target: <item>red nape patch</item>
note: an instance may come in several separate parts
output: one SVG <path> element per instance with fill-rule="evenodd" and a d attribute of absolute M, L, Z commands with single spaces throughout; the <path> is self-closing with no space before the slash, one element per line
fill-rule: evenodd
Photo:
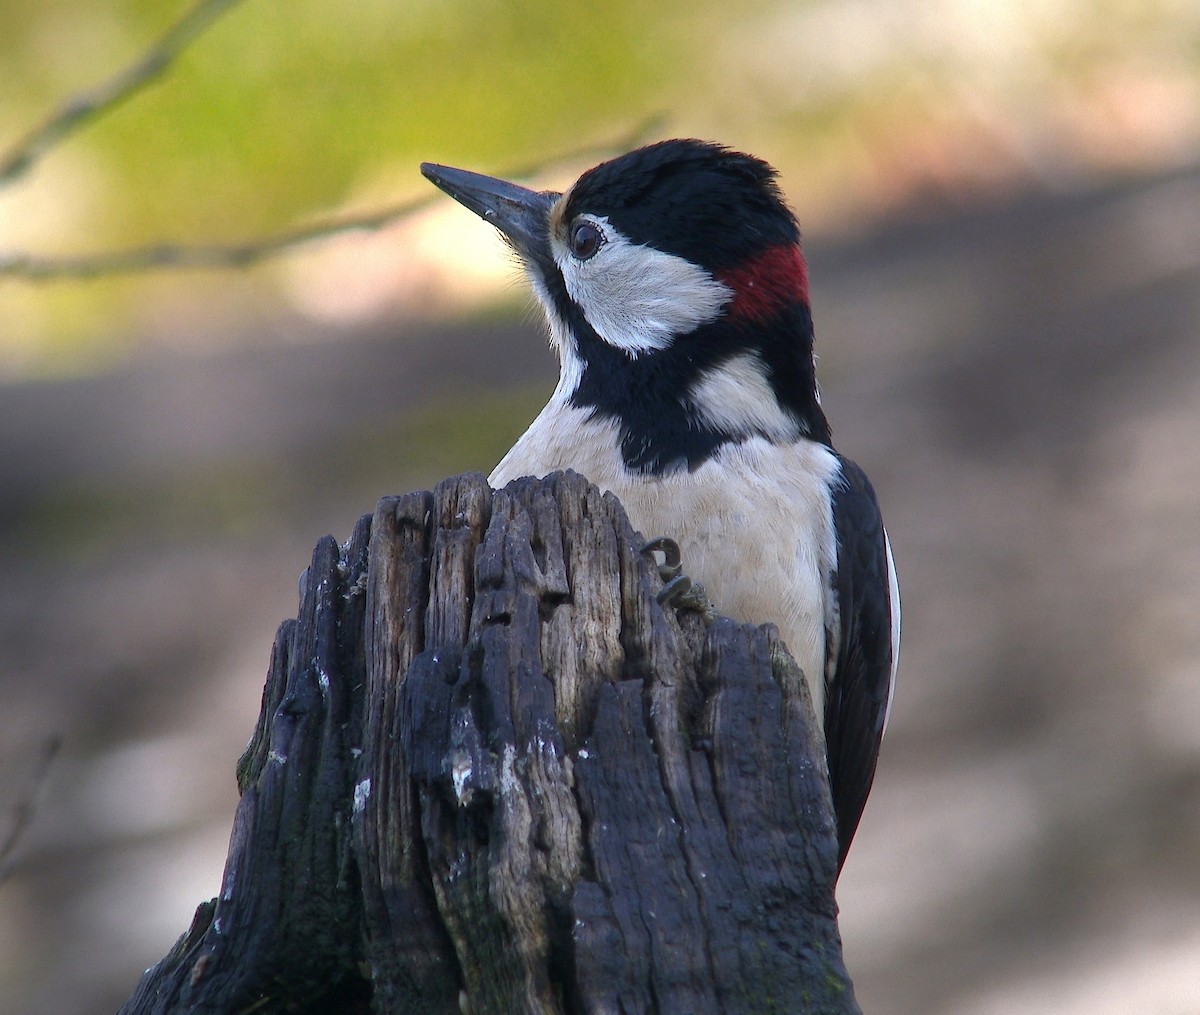
<path fill-rule="evenodd" d="M 781 306 L 799 301 L 807 305 L 809 301 L 809 288 L 807 266 L 799 246 L 790 244 L 771 247 L 749 262 L 718 274 L 718 279 L 733 290 L 734 295 L 726 311 L 732 317 L 747 317 L 764 320 L 773 315 Z"/>

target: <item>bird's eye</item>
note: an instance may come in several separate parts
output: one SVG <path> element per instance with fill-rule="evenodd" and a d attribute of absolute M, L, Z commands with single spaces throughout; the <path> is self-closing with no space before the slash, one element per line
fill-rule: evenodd
<path fill-rule="evenodd" d="M 581 221 L 575 225 L 571 233 L 570 242 L 571 253 L 580 260 L 586 260 L 590 258 L 597 252 L 604 242 L 604 235 L 596 225 L 587 221 Z"/>

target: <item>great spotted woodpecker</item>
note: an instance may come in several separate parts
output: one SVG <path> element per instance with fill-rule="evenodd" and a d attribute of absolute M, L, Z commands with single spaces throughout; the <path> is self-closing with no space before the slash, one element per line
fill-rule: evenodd
<path fill-rule="evenodd" d="M 521 259 L 546 316 L 561 375 L 549 402 L 491 474 L 492 486 L 569 467 L 619 497 L 636 529 L 677 540 L 690 576 L 702 582 L 715 608 L 743 622 L 774 622 L 807 678 L 824 731 L 838 836 L 840 871 L 869 793 L 893 692 L 899 640 L 900 606 L 892 554 L 872 486 L 861 469 L 834 449 L 816 381 L 807 269 L 796 219 L 782 198 L 773 168 L 756 158 L 698 140 L 669 140 L 633 151 L 586 171 L 565 193 L 541 192 L 459 169 L 423 163 L 425 177 L 501 231 Z"/>

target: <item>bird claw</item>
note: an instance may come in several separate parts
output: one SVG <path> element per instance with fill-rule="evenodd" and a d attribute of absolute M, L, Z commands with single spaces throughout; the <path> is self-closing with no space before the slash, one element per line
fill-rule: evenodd
<path fill-rule="evenodd" d="M 657 595 L 656 600 L 660 605 L 673 607 L 676 611 L 688 610 L 700 613 L 706 624 L 712 623 L 717 614 L 702 584 L 692 581 L 687 575 L 682 573 L 682 556 L 678 543 L 668 537 L 659 537 L 646 543 L 640 550 L 641 555 L 652 557 L 656 553 L 662 553 L 665 561 L 655 567 L 664 585 Z"/>
<path fill-rule="evenodd" d="M 706 624 L 711 624 L 718 614 L 702 584 L 691 580 L 688 576 L 680 574 L 665 585 L 656 598 L 660 605 L 669 606 L 678 611 L 687 610 L 699 613 Z"/>
<path fill-rule="evenodd" d="M 681 565 L 682 561 L 681 551 L 676 541 L 668 537 L 659 537 L 649 541 L 642 546 L 638 553 L 654 560 L 654 554 L 661 552 L 664 557 L 664 562 L 655 566 L 660 577 L 666 584 L 681 576 L 682 569 Z"/>

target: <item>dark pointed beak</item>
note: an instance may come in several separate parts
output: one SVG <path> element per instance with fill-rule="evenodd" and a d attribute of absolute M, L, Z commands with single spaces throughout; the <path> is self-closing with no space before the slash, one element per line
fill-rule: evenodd
<path fill-rule="evenodd" d="M 559 197 L 558 193 L 536 191 L 505 181 L 460 169 L 423 162 L 420 167 L 424 176 L 454 199 L 500 230 L 524 260 L 547 267 L 553 264 L 549 238 L 549 211 Z"/>

